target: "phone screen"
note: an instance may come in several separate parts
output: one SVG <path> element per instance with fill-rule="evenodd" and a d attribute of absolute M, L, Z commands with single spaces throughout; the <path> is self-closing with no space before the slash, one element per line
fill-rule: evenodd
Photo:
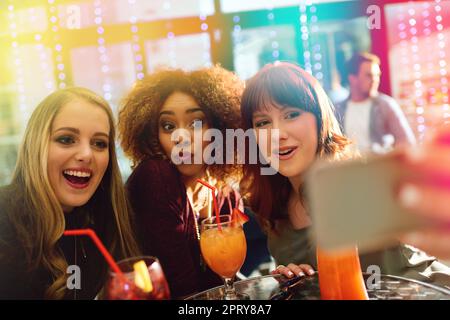
<path fill-rule="evenodd" d="M 325 249 L 336 249 L 356 244 L 361 252 L 374 250 L 396 242 L 396 236 L 415 229 L 424 222 L 409 213 L 399 205 L 395 198 L 397 193 L 397 184 L 400 179 L 414 176 L 414 172 L 407 172 L 402 165 L 402 152 L 397 151 L 384 155 L 377 155 L 359 159 L 336 162 L 319 161 L 311 168 L 306 177 L 306 188 L 307 200 L 313 221 L 312 235 L 320 246 Z"/>

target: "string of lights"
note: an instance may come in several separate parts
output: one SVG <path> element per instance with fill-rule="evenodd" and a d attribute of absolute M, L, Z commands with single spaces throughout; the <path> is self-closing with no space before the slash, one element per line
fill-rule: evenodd
<path fill-rule="evenodd" d="M 317 11 L 317 6 L 313 5 L 312 1 L 308 1 L 310 17 L 310 24 L 311 28 L 309 40 L 312 47 L 312 57 L 311 61 L 312 65 L 312 74 L 321 82 L 323 81 L 322 62 L 321 44 L 319 43 L 318 39 L 314 39 L 314 35 L 318 33 L 319 29 L 317 22 L 318 22 Z"/>
<path fill-rule="evenodd" d="M 99 54 L 100 65 L 101 73 L 103 97 L 108 101 L 110 101 L 112 97 L 112 84 L 108 76 L 110 71 L 109 62 L 109 58 L 107 48 L 105 44 L 103 21 L 103 17 L 102 0 L 94 0 L 94 21 L 96 26 L 97 38 L 97 50 Z"/>
<path fill-rule="evenodd" d="M 65 66 L 63 60 L 62 52 L 63 48 L 61 41 L 61 37 L 59 33 L 59 25 L 58 27 L 59 19 L 57 13 L 57 8 L 55 4 L 55 0 L 48 0 L 48 9 L 50 13 L 49 18 L 51 28 L 53 35 L 53 41 L 54 45 L 53 50 L 57 67 L 57 84 L 60 89 L 67 87 L 66 79 Z"/>
<path fill-rule="evenodd" d="M 277 40 L 277 29 L 276 31 L 274 27 L 275 25 L 275 14 L 273 10 L 273 5 L 269 5 L 266 7 L 267 13 L 268 26 L 272 28 L 269 33 L 269 37 L 271 42 L 272 53 L 272 57 L 273 61 L 276 61 L 280 59 L 279 43 Z"/>
<path fill-rule="evenodd" d="M 177 63 L 176 60 L 177 60 L 175 35 L 171 21 L 166 22 L 166 27 L 168 31 L 166 36 L 168 41 L 168 49 L 169 65 L 172 67 L 176 67 Z M 172 2 L 168 0 L 167 0 L 163 2 L 163 7 L 165 11 L 170 11 L 170 10 L 172 6 Z"/>
<path fill-rule="evenodd" d="M 130 28 L 132 35 L 131 39 L 132 41 L 132 49 L 134 60 L 136 77 L 139 81 L 144 78 L 143 52 L 140 44 L 139 29 L 137 23 L 137 13 L 136 0 L 128 0 L 129 5 L 130 3 L 132 14 L 129 20 L 130 24 Z"/>
<path fill-rule="evenodd" d="M 443 31 L 443 23 L 441 0 L 435 0 L 431 2 L 415 3 L 410 2 L 404 6 L 399 6 L 396 18 L 398 22 L 396 27 L 400 41 L 400 58 L 401 68 L 406 71 L 401 78 L 404 83 L 413 82 L 412 92 L 406 95 L 406 100 L 413 100 L 414 104 L 415 124 L 419 141 L 423 140 L 428 127 L 432 126 L 449 117 L 448 85 L 445 35 Z M 431 47 L 435 49 L 430 51 Z"/>
<path fill-rule="evenodd" d="M 309 38 L 310 38 L 308 15 L 307 9 L 313 3 L 309 0 L 301 0 L 299 6 L 300 20 L 301 42 L 303 50 L 304 69 L 308 72 L 312 74 L 312 67 L 311 54 Z"/>
<path fill-rule="evenodd" d="M 303 49 L 303 57 L 305 70 L 314 76 L 320 81 L 323 81 L 321 44 L 313 38 L 314 34 L 318 32 L 318 27 L 317 23 L 318 19 L 317 14 L 317 7 L 313 4 L 312 0 L 301 0 L 299 7 L 300 15 L 299 17 L 300 21 L 301 40 Z"/>
<path fill-rule="evenodd" d="M 200 15 L 199 13 L 200 27 L 202 40 L 203 50 L 202 58 L 203 60 L 203 65 L 207 67 L 212 65 L 211 64 L 211 47 L 209 34 L 208 32 L 209 26 L 207 22 L 207 13 L 201 10 Z"/>
<path fill-rule="evenodd" d="M 43 43 L 43 35 L 40 31 L 34 34 L 34 38 L 36 42 L 35 47 L 39 56 L 41 73 L 43 79 L 45 88 L 49 93 L 55 90 L 55 85 L 52 62 L 51 58 L 49 56 L 49 51 L 51 52 Z M 29 11 L 32 23 L 37 20 L 35 8 L 30 8 Z M 56 67 L 60 72 L 64 72 L 64 63 L 58 63 Z"/>
<path fill-rule="evenodd" d="M 438 45 L 438 54 L 440 81 L 440 91 L 441 100 L 440 102 L 442 105 L 443 118 L 446 119 L 450 117 L 449 108 L 448 86 L 446 50 L 446 45 L 445 36 L 443 32 L 444 28 L 442 22 L 443 22 L 441 2 L 441 0 L 435 0 L 434 7 L 436 25 Z"/>
<path fill-rule="evenodd" d="M 406 12 L 399 6 L 397 16 L 397 30 L 400 41 L 400 62 L 403 69 L 408 71 L 403 73 L 402 78 L 402 82 L 407 83 L 412 79 L 413 87 L 411 92 L 407 94 L 406 100 L 413 100 L 415 107 L 415 115 L 416 129 L 419 140 L 422 139 L 425 129 L 425 118 L 424 114 L 426 102 L 423 91 L 425 86 L 423 79 L 422 66 L 420 62 L 418 36 L 417 23 L 418 13 L 414 4 L 409 3 Z M 426 18 L 429 14 L 428 10 L 425 6 L 423 11 L 424 21 L 424 25 L 429 23 L 428 19 Z M 407 87 L 405 90 L 410 91 Z M 409 98 L 409 94 L 412 96 Z"/>
<path fill-rule="evenodd" d="M 27 102 L 27 96 L 25 92 L 24 79 L 24 71 L 22 63 L 20 46 L 17 38 L 18 34 L 17 29 L 17 25 L 15 8 L 12 0 L 9 0 L 8 6 L 9 31 L 11 36 L 12 58 L 14 65 L 14 69 L 16 73 L 16 82 L 18 94 L 19 106 L 20 114 L 24 116 L 24 121 L 29 118 Z"/>
<path fill-rule="evenodd" d="M 423 79 L 422 67 L 420 60 L 418 45 L 417 28 L 416 11 L 412 6 L 408 10 L 407 26 L 409 28 L 406 36 L 408 40 L 402 45 L 410 48 L 404 52 L 411 57 L 412 68 L 413 72 L 414 86 L 414 95 L 416 103 L 416 119 L 417 131 L 420 139 L 423 135 L 425 130 L 425 124 L 424 109 L 426 102 L 424 95 L 423 88 Z M 427 13 L 427 10 L 423 11 Z"/>
<path fill-rule="evenodd" d="M 408 48 L 408 41 L 406 40 L 408 36 L 407 31 L 407 27 L 405 18 L 405 14 L 402 12 L 401 7 L 398 7 L 399 11 L 397 17 L 398 24 L 397 25 L 397 30 L 400 40 L 399 45 L 400 43 L 400 50 L 399 52 L 400 56 L 399 61 L 403 70 L 410 70 L 410 65 L 409 67 L 410 62 Z M 412 78 L 408 72 L 400 73 L 403 82 L 408 81 L 408 77 L 410 79 Z M 422 88 L 422 82 L 419 78 L 414 81 L 414 88 Z M 424 103 L 417 100 L 419 99 L 414 99 L 415 101 L 416 107 Z"/>
<path fill-rule="evenodd" d="M 237 47 L 240 46 L 241 40 L 242 42 L 241 35 L 241 31 L 242 29 L 240 23 L 241 23 L 241 19 L 239 14 L 235 14 L 233 17 L 233 28 L 232 35 L 234 44 L 236 45 L 236 49 L 238 49 Z"/>

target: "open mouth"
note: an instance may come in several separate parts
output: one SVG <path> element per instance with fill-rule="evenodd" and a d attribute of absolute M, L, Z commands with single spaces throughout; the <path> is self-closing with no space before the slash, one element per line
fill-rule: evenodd
<path fill-rule="evenodd" d="M 178 160 L 183 163 L 187 162 L 190 163 L 192 159 L 192 154 L 189 152 L 179 152 L 179 154 L 177 156 Z"/>
<path fill-rule="evenodd" d="M 74 170 L 64 170 L 63 173 L 64 178 L 73 186 L 78 187 L 82 187 L 80 188 L 87 186 L 91 178 L 92 174 L 91 172 L 82 171 Z"/>
<path fill-rule="evenodd" d="M 293 147 L 289 148 L 283 148 L 282 150 L 278 150 L 274 152 L 276 154 L 280 156 L 281 157 L 287 157 L 293 153 L 297 148 L 298 147 Z"/>
<path fill-rule="evenodd" d="M 186 159 L 191 157 L 193 155 L 189 152 L 180 152 L 179 157 L 182 159 Z"/>

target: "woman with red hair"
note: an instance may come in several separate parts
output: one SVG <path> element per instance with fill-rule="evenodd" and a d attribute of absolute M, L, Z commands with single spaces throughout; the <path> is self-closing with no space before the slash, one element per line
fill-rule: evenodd
<path fill-rule="evenodd" d="M 263 175 L 261 170 L 262 164 L 245 164 L 241 188 L 246 195 L 253 210 L 263 224 L 268 236 L 268 245 L 270 253 L 280 265 L 276 271 L 290 276 L 313 272 L 311 266 L 316 266 L 316 248 L 309 235 L 310 220 L 303 185 L 304 174 L 317 158 L 329 158 L 334 161 L 354 157 L 349 147 L 351 143 L 342 133 L 334 114 L 332 105 L 325 92 L 317 80 L 297 65 L 285 61 L 267 65 L 248 81 L 241 102 L 241 114 L 245 129 L 254 128 L 260 153 L 271 154 L 271 163 L 277 163 L 277 172 L 273 175 Z M 397 275 L 445 285 L 450 285 L 449 268 L 414 247 L 399 243 L 392 247 L 368 254 L 362 255 L 360 259 L 363 271 L 370 265 L 378 265 L 383 274 Z M 279 146 L 271 150 L 265 150 L 268 141 L 273 142 L 273 136 L 266 136 L 278 128 L 279 138 Z"/>

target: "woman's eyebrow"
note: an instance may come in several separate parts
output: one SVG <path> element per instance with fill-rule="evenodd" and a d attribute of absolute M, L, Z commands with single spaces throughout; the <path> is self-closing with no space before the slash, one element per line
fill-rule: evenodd
<path fill-rule="evenodd" d="M 68 131 L 72 132 L 76 134 L 80 134 L 80 130 L 72 127 L 62 127 L 60 128 L 59 128 L 54 131 L 55 133 L 59 131 Z"/>
<path fill-rule="evenodd" d="M 176 114 L 172 111 L 161 111 L 159 115 L 160 115 L 160 116 L 165 114 L 170 115 L 174 115 Z"/>
<path fill-rule="evenodd" d="M 187 109 L 185 113 L 203 112 L 202 108 L 198 107 L 199 108 L 195 108 Z M 161 116 L 165 114 L 173 116 L 174 114 L 175 116 L 175 112 L 168 110 L 164 110 L 159 113 L 159 116 Z"/>
<path fill-rule="evenodd" d="M 199 112 L 205 113 L 203 111 L 200 107 L 194 107 L 196 108 L 191 108 L 186 110 L 185 113 L 188 114 Z M 168 110 L 162 110 L 159 115 L 175 115 L 175 112 Z"/>
<path fill-rule="evenodd" d="M 186 110 L 186 113 L 190 113 L 201 112 L 203 113 L 203 110 L 201 108 L 197 107 L 198 108 L 193 108 Z"/>
<path fill-rule="evenodd" d="M 256 112 L 253 114 L 253 118 L 263 117 L 267 115 L 265 114 L 260 112 Z"/>
<path fill-rule="evenodd" d="M 109 135 L 103 132 L 97 132 L 93 135 L 96 136 L 101 136 L 105 137 L 109 139 Z"/>
<path fill-rule="evenodd" d="M 55 133 L 61 131 L 68 131 L 73 132 L 73 133 L 78 135 L 80 134 L 80 130 L 76 128 L 70 127 L 61 127 L 54 131 Z M 97 132 L 93 135 L 96 136 L 103 136 L 107 138 L 109 138 L 109 134 L 102 132 Z"/>

